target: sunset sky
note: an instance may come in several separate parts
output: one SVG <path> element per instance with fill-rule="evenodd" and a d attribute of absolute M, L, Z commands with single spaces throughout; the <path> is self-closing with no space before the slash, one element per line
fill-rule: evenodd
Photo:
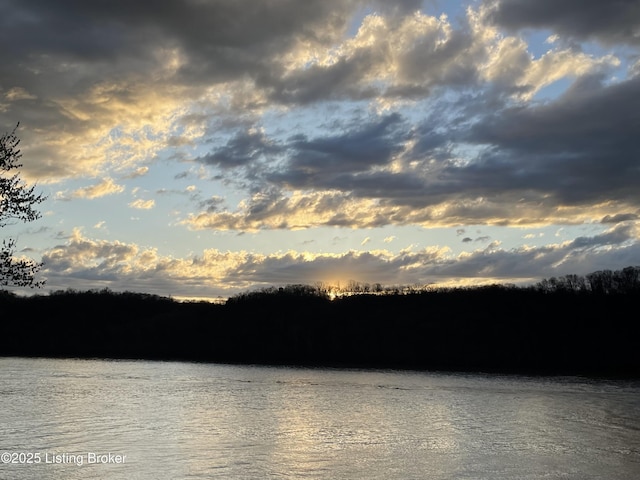
<path fill-rule="evenodd" d="M 291 0 L 0 0 L 0 132 L 10 132 L 19 121 L 24 179 L 46 195 L 39 221 L 3 227 L 0 236 L 16 238 L 20 254 L 43 261 L 44 290 L 108 288 L 188 298 L 225 297 L 250 288 L 297 283 L 354 281 L 388 284 L 468 285 L 494 282 L 522 284 L 545 277 L 640 265 L 640 3 L 636 0 L 479 0 L 475 1 Z"/>

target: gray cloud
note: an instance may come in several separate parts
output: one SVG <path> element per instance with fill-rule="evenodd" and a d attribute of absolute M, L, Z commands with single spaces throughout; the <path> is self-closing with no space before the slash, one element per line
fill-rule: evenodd
<path fill-rule="evenodd" d="M 293 0 L 264 1 L 241 3 L 231 0 L 218 0 L 214 2 L 190 2 L 182 0 L 168 0 L 160 3 L 148 0 L 130 2 L 122 0 L 87 2 L 75 0 L 63 0 L 53 3 L 42 0 L 3 0 L 3 28 L 1 33 L 3 42 L 10 40 L 15 46 L 11 54 L 18 58 L 28 57 L 35 50 L 41 55 L 60 56 L 69 60 L 115 63 L 128 57 L 150 60 L 156 47 L 180 47 L 189 57 L 183 73 L 207 72 L 207 79 L 223 79 L 264 67 L 264 62 L 276 52 L 285 50 L 301 33 L 321 41 L 344 27 L 345 13 L 353 8 L 354 2 L 346 1 L 333 4 L 317 0 L 300 3 Z M 139 68 L 149 68 L 143 64 Z"/>
<path fill-rule="evenodd" d="M 240 131 L 222 147 L 205 156 L 197 158 L 196 161 L 202 162 L 211 165 L 215 165 L 225 169 L 246 166 L 257 160 L 279 154 L 283 150 L 278 145 L 271 141 L 260 131 L 252 130 L 254 131 Z"/>
<path fill-rule="evenodd" d="M 445 175 L 459 182 L 458 187 L 471 188 L 478 187 L 486 192 L 518 190 L 522 191 L 533 190 L 543 194 L 551 194 L 560 202 L 573 204 L 595 202 L 611 199 L 638 202 L 640 193 L 635 186 L 640 183 L 640 171 L 637 166 L 640 150 L 637 140 L 637 126 L 640 122 L 640 112 L 629 99 L 640 96 L 640 76 L 622 82 L 606 86 L 595 78 L 580 79 L 560 99 L 538 106 L 513 107 L 487 116 L 470 129 L 468 141 L 489 147 L 477 161 L 465 167 L 447 167 Z"/>
<path fill-rule="evenodd" d="M 491 238 L 492 237 L 486 236 L 481 236 L 474 239 L 470 237 L 466 237 L 462 239 L 463 244 L 464 243 L 472 243 L 470 242 L 483 243 L 488 242 Z"/>
<path fill-rule="evenodd" d="M 357 197 L 381 199 L 381 205 L 422 208 L 446 202 L 450 204 L 449 214 L 467 221 L 474 218 L 481 222 L 499 215 L 509 216 L 506 205 L 516 203 L 531 214 L 544 217 L 560 205 L 589 206 L 610 200 L 633 205 L 639 202 L 640 171 L 637 166 L 640 150 L 636 137 L 636 127 L 640 122 L 640 113 L 630 98 L 640 97 L 640 77 L 608 85 L 603 84 L 598 77 L 581 78 L 560 98 L 541 105 L 534 104 L 487 111 L 474 122 L 461 126 L 454 123 L 448 133 L 448 141 L 463 141 L 480 149 L 476 157 L 461 163 L 444 139 L 430 127 L 408 128 L 404 119 L 397 115 L 383 117 L 331 137 L 309 139 L 303 136 L 292 137 L 286 147 L 289 159 L 282 170 L 268 176 L 269 181 L 297 188 L 332 189 L 348 192 Z M 414 162 L 413 169 L 393 172 L 375 168 L 388 165 L 394 157 L 403 154 Z M 404 143 L 409 140 L 415 143 L 409 151 Z M 481 198 L 482 202 L 473 207 L 473 202 Z M 448 129 L 445 118 L 442 130 Z"/>
<path fill-rule="evenodd" d="M 250 183 L 253 193 L 259 193 L 251 199 L 245 220 L 249 223 L 264 219 L 269 215 L 277 216 L 290 211 L 292 202 L 285 194 L 288 189 L 310 189 L 314 190 L 333 189 L 347 192 L 353 188 L 367 189 L 366 183 L 371 184 L 371 188 L 392 196 L 394 180 L 386 174 L 380 173 L 379 180 L 385 184 L 382 189 L 375 174 L 369 174 L 372 170 L 389 165 L 397 154 L 403 150 L 403 142 L 409 138 L 408 126 L 399 114 L 393 113 L 332 126 L 332 130 L 340 129 L 340 133 L 310 138 L 304 134 L 298 134 L 281 141 L 270 139 L 261 131 L 255 130 L 238 132 L 224 145 L 201 157 L 197 161 L 227 169 L 245 167 L 244 176 Z M 297 200 L 298 208 L 312 208 L 317 211 L 340 211 L 340 198 L 326 194 L 320 199 Z M 333 216 L 332 225 L 340 225 L 351 220 Z M 404 191 L 409 184 L 403 180 L 397 182 L 397 189 Z M 238 218 L 233 216 L 234 225 Z M 289 224 L 283 223 L 283 229 Z M 258 169 L 257 162 L 261 162 Z"/>
<path fill-rule="evenodd" d="M 606 245 L 619 245 L 631 240 L 635 240 L 635 228 L 633 225 L 617 225 L 605 233 L 591 237 L 576 237 L 569 245 L 570 248 L 579 248 L 592 247 Z"/>
<path fill-rule="evenodd" d="M 225 199 L 216 195 L 205 200 L 198 201 L 198 207 L 209 213 L 215 212 L 219 211 L 221 206 L 224 205 Z"/>
<path fill-rule="evenodd" d="M 620 0 L 612 1 L 590 0 L 498 0 L 490 18 L 498 25 L 512 29 L 534 28 L 541 29 L 551 29 L 561 34 L 580 39 L 597 39 L 608 44 L 619 43 L 640 44 L 640 4 L 635 0 Z"/>
<path fill-rule="evenodd" d="M 617 223 L 629 221 L 638 220 L 639 216 L 635 214 L 631 213 L 622 213 L 614 215 L 606 215 L 601 219 L 601 223 L 605 224 L 610 223 Z"/>
<path fill-rule="evenodd" d="M 377 118 L 374 118 L 348 126 L 345 132 L 332 136 L 319 137 L 310 139 L 305 135 L 297 135 L 288 139 L 287 147 L 289 159 L 282 171 L 270 178 L 298 187 L 312 186 L 334 188 L 344 176 L 366 172 L 377 166 L 383 166 L 392 161 L 393 155 L 402 151 L 402 142 L 406 137 L 406 128 L 400 115 L 392 114 Z"/>

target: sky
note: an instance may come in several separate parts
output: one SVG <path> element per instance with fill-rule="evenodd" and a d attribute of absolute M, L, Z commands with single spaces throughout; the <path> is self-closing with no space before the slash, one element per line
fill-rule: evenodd
<path fill-rule="evenodd" d="M 19 254 L 45 263 L 38 278 L 47 281 L 43 292 L 70 288 L 144 292 L 178 298 L 223 298 L 250 289 L 289 284 L 365 282 L 389 285 L 474 285 L 490 283 L 528 284 L 548 277 L 640 265 L 640 3 L 636 0 L 471 0 L 465 1 L 301 0 L 0 0 L 0 132 L 15 131 L 21 140 L 22 178 L 47 196 L 38 221 L 5 226 L 0 235 L 16 239 Z"/>

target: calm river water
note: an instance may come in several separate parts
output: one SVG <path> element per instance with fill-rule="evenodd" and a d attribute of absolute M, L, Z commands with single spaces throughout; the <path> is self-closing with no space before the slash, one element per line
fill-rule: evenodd
<path fill-rule="evenodd" d="M 640 382 L 593 381 L 581 378 L 543 378 L 380 371 L 281 368 L 162 362 L 0 358 L 0 479 L 266 479 L 275 478 L 354 479 L 587 479 L 625 480 L 640 478 Z"/>

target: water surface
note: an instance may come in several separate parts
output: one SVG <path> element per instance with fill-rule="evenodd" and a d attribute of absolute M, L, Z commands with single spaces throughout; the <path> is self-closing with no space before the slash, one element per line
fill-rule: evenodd
<path fill-rule="evenodd" d="M 169 362 L 0 358 L 0 450 L 14 458 L 22 452 L 41 463 L 21 464 L 27 456 L 17 457 L 18 463 L 0 464 L 0 479 L 180 479 L 213 478 L 415 479 L 430 478 L 480 479 L 605 479 L 610 480 L 640 478 L 640 383 L 628 381 L 595 381 L 577 377 L 547 378 L 407 372 L 282 368 Z M 89 458 L 101 458 L 109 463 L 89 463 Z"/>

